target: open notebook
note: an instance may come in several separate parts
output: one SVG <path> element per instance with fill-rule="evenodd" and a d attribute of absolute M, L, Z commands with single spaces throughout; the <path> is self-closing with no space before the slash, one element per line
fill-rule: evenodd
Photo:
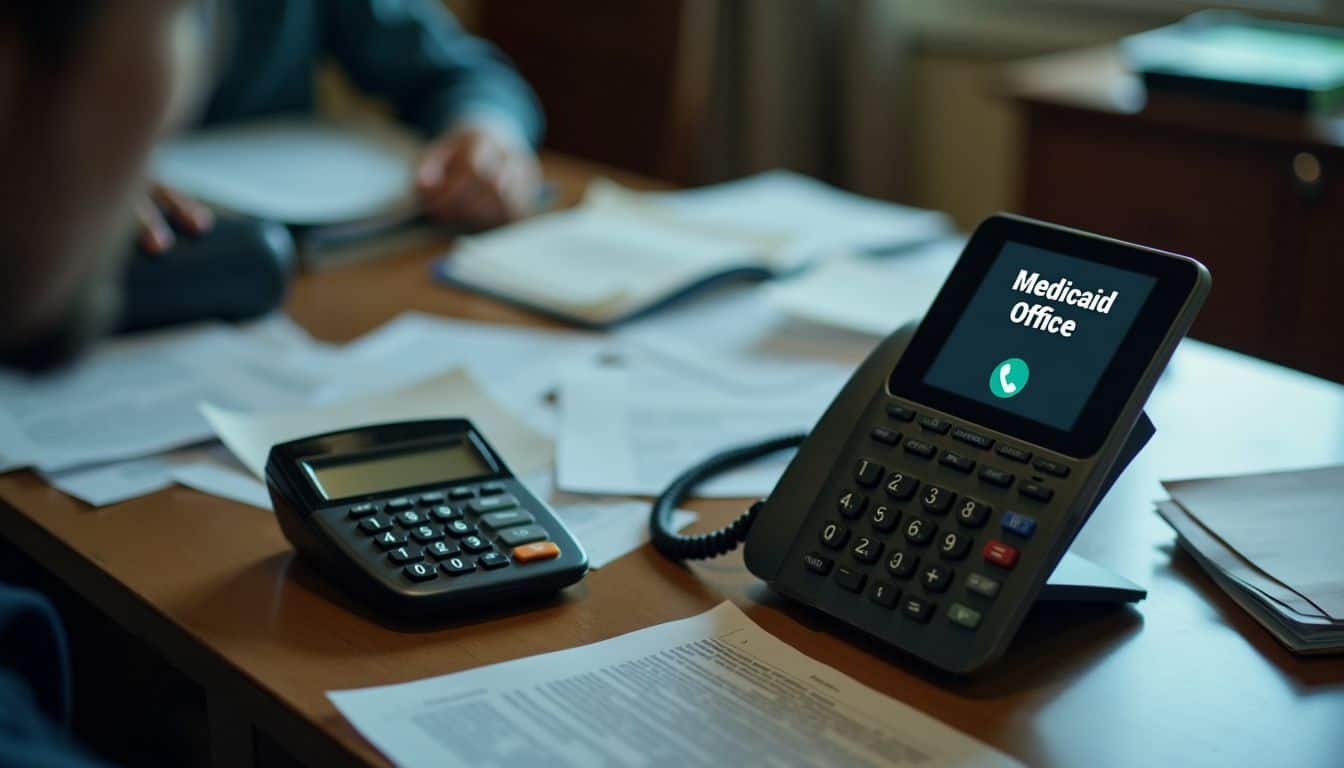
<path fill-rule="evenodd" d="M 683 192 L 639 194 L 602 180 L 591 185 L 583 203 L 575 209 L 545 214 L 493 232 L 462 239 L 437 265 L 438 276 L 447 281 L 586 326 L 607 326 L 642 314 L 711 284 L 730 279 L 763 279 L 797 270 L 820 259 L 843 253 L 896 250 L 942 237 L 952 230 L 943 214 L 857 197 L 798 174 L 776 171 L 740 181 Z"/>

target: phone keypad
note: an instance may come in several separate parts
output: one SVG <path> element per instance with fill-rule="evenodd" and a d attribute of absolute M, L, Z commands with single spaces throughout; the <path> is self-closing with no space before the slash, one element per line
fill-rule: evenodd
<path fill-rule="evenodd" d="M 874 606 L 888 609 L 915 624 L 928 624 L 942 609 L 945 622 L 966 631 L 977 631 L 1037 529 L 1038 517 L 1032 506 L 1049 504 L 1055 493 L 1046 480 L 1069 477 L 1070 466 L 941 418 L 893 402 L 885 407 L 886 423 L 873 426 L 863 454 L 836 469 L 844 474 L 834 509 L 839 518 L 824 521 L 816 533 L 821 549 L 803 555 L 804 568 Z M 981 498 L 1004 500 L 1001 489 L 1017 488 L 1007 506 L 1025 505 L 1027 509 L 1005 509 L 1000 512 Z M 890 422 L 911 423 L 917 436 L 902 435 Z M 1042 473 L 1019 482 L 1012 465 L 1029 475 L 1032 469 Z M 909 473 L 912 468 L 930 481 Z"/>

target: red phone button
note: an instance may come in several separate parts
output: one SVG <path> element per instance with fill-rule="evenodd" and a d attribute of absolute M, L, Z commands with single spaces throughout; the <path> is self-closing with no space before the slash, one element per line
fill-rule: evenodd
<path fill-rule="evenodd" d="M 983 549 L 983 556 L 986 561 L 1006 569 L 1011 568 L 1016 564 L 1019 554 L 1017 549 L 998 540 L 990 540 Z"/>

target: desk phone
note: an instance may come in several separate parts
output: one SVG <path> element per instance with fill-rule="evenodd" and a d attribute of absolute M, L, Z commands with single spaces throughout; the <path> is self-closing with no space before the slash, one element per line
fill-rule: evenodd
<path fill-rule="evenodd" d="M 714 556 L 745 540 L 745 565 L 774 589 L 948 671 L 970 673 L 1002 655 L 1032 604 L 1110 482 L 1152 431 L 1141 410 L 1157 379 L 1200 308 L 1211 284 L 1207 270 L 1193 259 L 1014 216 L 998 215 L 979 225 L 917 330 L 891 336 L 871 353 L 808 435 L 735 450 L 686 472 L 655 505 L 652 529 L 658 549 L 677 558 Z M 665 520 L 694 485 L 723 469 L 800 442 L 797 452 L 770 496 L 723 531 L 693 538 L 669 533 Z"/>
<path fill-rule="evenodd" d="M 579 580 L 588 569 L 585 552 L 557 517 L 519 481 L 471 423 L 463 418 L 384 424 L 318 435 L 273 446 L 268 457 L 265 476 L 280 527 L 298 552 L 375 610 L 407 619 L 442 617 L 457 609 L 552 593 Z"/>

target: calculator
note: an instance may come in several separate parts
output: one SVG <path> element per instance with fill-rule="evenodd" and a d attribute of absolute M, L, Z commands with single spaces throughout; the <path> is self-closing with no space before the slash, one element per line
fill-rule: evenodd
<path fill-rule="evenodd" d="M 1132 457 L 1131 434 L 1152 427 L 1140 418 L 1144 402 L 1210 289 L 1205 267 L 1188 258 L 1014 216 L 998 215 L 980 225 L 914 335 L 894 333 L 871 353 L 808 435 L 745 535 L 746 566 L 776 590 L 948 671 L 967 674 L 1001 656 L 1060 559 L 1120 468 Z"/>
<path fill-rule="evenodd" d="M 458 615 L 457 609 L 510 603 L 524 597 L 553 593 L 580 580 L 587 570 L 587 555 L 562 522 L 511 473 L 507 466 L 468 419 L 438 419 L 381 424 L 327 433 L 275 445 L 267 458 L 266 478 L 277 519 L 296 552 L 377 612 L 411 620 Z"/>

